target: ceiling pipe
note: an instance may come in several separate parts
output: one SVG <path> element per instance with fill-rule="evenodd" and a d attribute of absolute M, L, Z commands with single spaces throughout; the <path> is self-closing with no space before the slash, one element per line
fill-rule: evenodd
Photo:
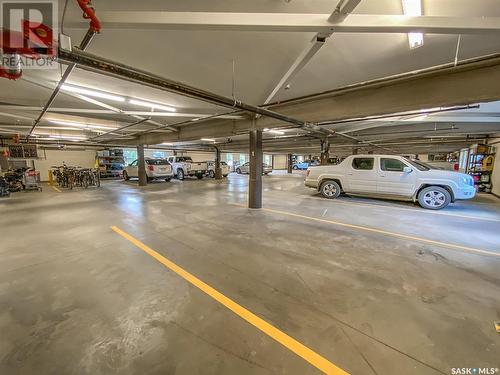
<path fill-rule="evenodd" d="M 60 91 L 62 87 L 73 71 L 77 65 L 74 64 L 69 64 L 58 83 L 39 115 L 36 119 L 28 135 L 31 136 L 34 131 L 36 127 L 41 121 L 43 117 L 47 111 L 53 103 Z M 80 44 L 79 49 L 85 50 L 91 42 L 96 33 L 93 28 L 89 28 L 83 39 Z"/>
<path fill-rule="evenodd" d="M 330 132 L 317 126 L 302 120 L 297 119 L 263 108 L 245 103 L 241 101 L 191 86 L 141 70 L 79 50 L 68 51 L 59 49 L 58 62 L 66 64 L 75 64 L 82 69 L 147 86 L 165 91 L 172 92 L 184 96 L 193 98 L 220 106 L 230 108 L 242 110 L 253 114 L 265 116 L 303 128 L 309 131 L 324 134 L 330 134 Z"/>
<path fill-rule="evenodd" d="M 381 119 L 396 117 L 401 117 L 419 115 L 423 115 L 454 111 L 469 109 L 476 109 L 480 108 L 480 104 L 470 105 L 449 107 L 441 109 L 431 110 L 419 110 L 402 112 L 390 114 L 382 115 L 371 116 L 333 121 L 326 121 L 318 122 L 317 125 L 320 126 L 336 125 L 341 124 L 354 122 Z M 345 132 L 350 132 L 349 130 Z"/>

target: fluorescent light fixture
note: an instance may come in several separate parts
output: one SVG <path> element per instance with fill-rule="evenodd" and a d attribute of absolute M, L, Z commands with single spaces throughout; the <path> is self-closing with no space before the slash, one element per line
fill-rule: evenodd
<path fill-rule="evenodd" d="M 207 142 L 213 142 L 217 141 L 215 139 L 207 138 L 202 138 L 199 140 Z"/>
<path fill-rule="evenodd" d="M 111 130 L 116 129 L 116 127 L 100 125 L 88 124 L 64 120 L 50 120 L 48 121 L 55 124 L 62 125 L 71 126 L 76 128 L 80 128 L 87 129 L 85 128 L 94 129 L 98 129 Z"/>
<path fill-rule="evenodd" d="M 176 112 L 176 109 L 170 106 L 165 105 L 160 103 L 157 103 L 146 101 L 135 99 L 129 99 L 129 103 L 140 106 L 147 107 L 152 109 L 156 109 L 163 110 L 169 112 Z"/>
<path fill-rule="evenodd" d="M 69 85 L 67 84 L 63 84 L 61 88 L 62 90 L 79 94 L 87 95 L 92 97 L 96 97 L 120 102 L 125 102 L 125 98 L 119 96 L 104 92 L 78 86 Z"/>
<path fill-rule="evenodd" d="M 39 138 L 37 139 L 56 140 L 64 140 L 79 141 L 83 141 L 89 139 L 86 137 L 80 136 L 60 135 L 55 135 L 39 134 Z"/>
<path fill-rule="evenodd" d="M 277 130 L 269 130 L 266 132 L 273 134 L 280 135 L 284 135 L 285 133 L 285 132 Z"/>
<path fill-rule="evenodd" d="M 422 16 L 422 7 L 421 0 L 402 0 L 403 11 L 405 16 Z M 410 49 L 414 49 L 423 46 L 424 41 L 423 33 L 410 32 L 412 33 L 408 33 L 408 37 L 409 45 Z"/>

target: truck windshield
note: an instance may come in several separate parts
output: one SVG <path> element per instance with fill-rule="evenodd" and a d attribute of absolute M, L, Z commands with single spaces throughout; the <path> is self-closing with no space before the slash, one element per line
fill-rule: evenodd
<path fill-rule="evenodd" d="M 178 157 L 178 161 L 181 162 L 192 162 L 192 158 L 190 157 Z"/>
<path fill-rule="evenodd" d="M 427 171 L 431 169 L 436 169 L 431 166 L 420 161 L 408 159 L 409 158 L 405 158 L 406 161 L 416 168 L 421 171 Z"/>

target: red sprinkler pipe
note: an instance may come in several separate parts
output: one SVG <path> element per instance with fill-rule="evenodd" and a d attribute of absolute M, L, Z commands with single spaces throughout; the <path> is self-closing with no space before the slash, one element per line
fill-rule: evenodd
<path fill-rule="evenodd" d="M 95 13 L 95 11 L 93 7 L 89 6 L 91 4 L 91 0 L 77 0 L 78 3 L 83 12 L 83 18 L 88 19 L 90 19 L 90 29 L 96 33 L 100 33 L 101 28 L 101 24 Z"/>

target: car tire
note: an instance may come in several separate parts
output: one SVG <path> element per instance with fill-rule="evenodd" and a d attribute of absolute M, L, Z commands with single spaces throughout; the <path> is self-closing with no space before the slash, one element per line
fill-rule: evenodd
<path fill-rule="evenodd" d="M 209 177 L 211 178 L 215 178 L 215 172 L 212 170 L 210 170 L 209 173 Z"/>
<path fill-rule="evenodd" d="M 298 170 L 300 168 L 296 165 L 295 165 L 291 168 L 294 170 Z"/>
<path fill-rule="evenodd" d="M 177 178 L 180 180 L 184 180 L 185 177 L 184 172 L 182 169 L 178 169 L 177 172 Z"/>
<path fill-rule="evenodd" d="M 223 177 L 225 178 L 229 175 L 227 174 L 223 175 Z"/>
<path fill-rule="evenodd" d="M 196 176 L 198 180 L 204 179 L 203 178 L 203 174 L 197 174 Z"/>
<path fill-rule="evenodd" d="M 236 171 L 237 174 L 241 174 L 241 169 L 239 168 L 237 168 Z"/>
<path fill-rule="evenodd" d="M 445 208 L 451 201 L 451 195 L 448 190 L 439 186 L 430 186 L 421 190 L 418 195 L 418 201 L 421 207 L 426 208 L 424 209 L 439 210 Z"/>
<path fill-rule="evenodd" d="M 340 185 L 336 182 L 332 180 L 327 180 L 322 183 L 320 187 L 320 192 L 322 196 L 328 199 L 334 199 L 338 197 L 340 195 L 341 191 Z"/>
<path fill-rule="evenodd" d="M 169 177 L 165 179 L 166 182 L 170 182 L 171 180 L 171 178 Z"/>
<path fill-rule="evenodd" d="M 123 178 L 125 181 L 129 181 L 130 177 L 129 177 L 127 172 L 125 171 L 123 171 Z"/>

